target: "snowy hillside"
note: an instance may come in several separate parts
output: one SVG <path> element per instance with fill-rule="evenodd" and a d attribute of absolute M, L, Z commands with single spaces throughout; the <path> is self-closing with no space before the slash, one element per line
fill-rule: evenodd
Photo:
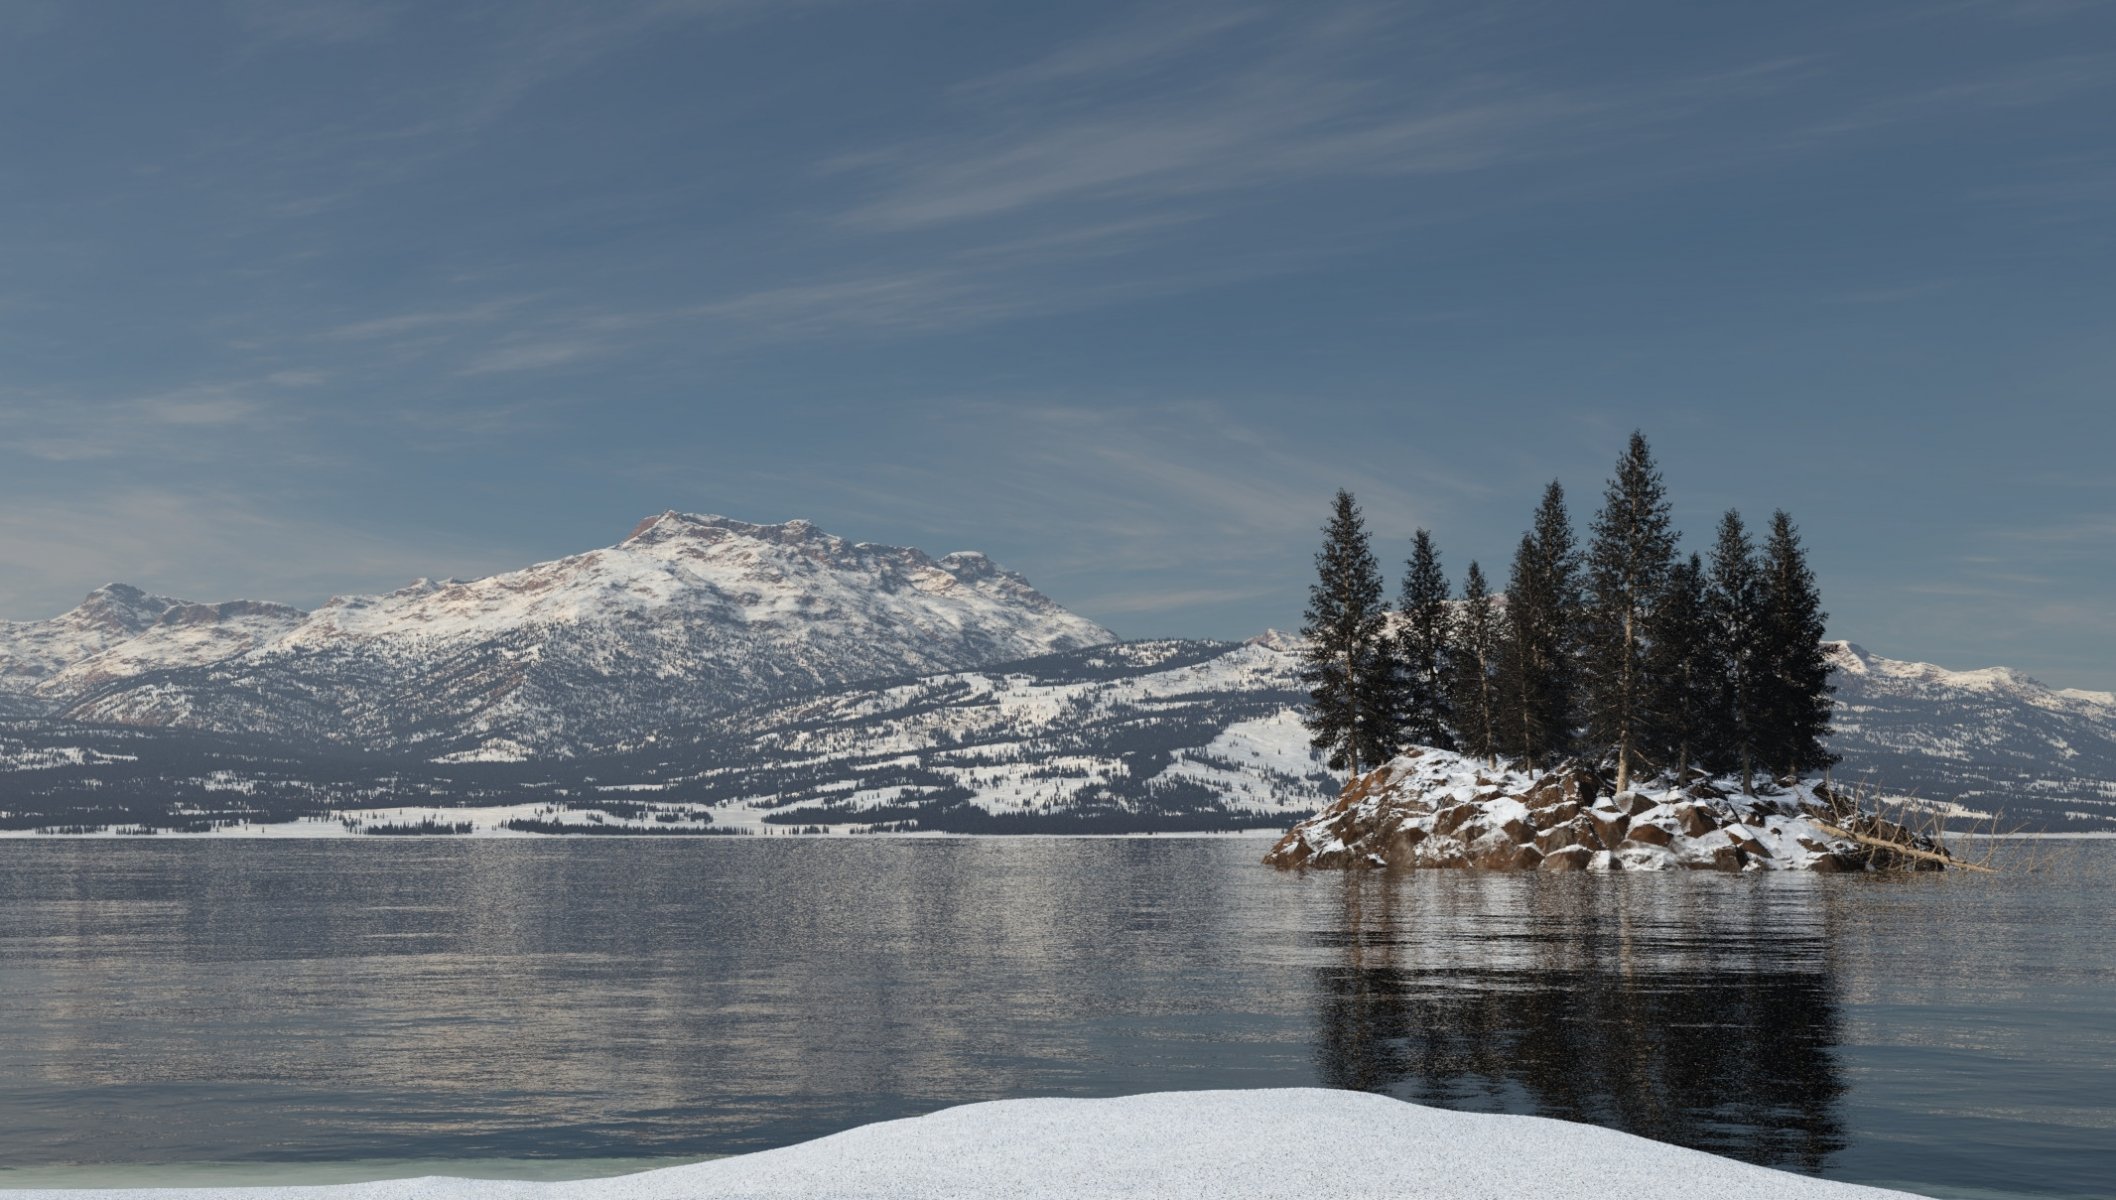
<path fill-rule="evenodd" d="M 348 810 L 560 805 L 616 827 L 673 823 L 681 811 L 710 812 L 719 828 L 1162 830 L 1284 825 L 1334 799 L 1338 782 L 1315 766 L 1295 709 L 1303 698 L 1291 642 L 1269 635 L 1249 644 L 1167 641 L 1096 646 L 988 668 L 857 683 L 736 706 L 578 756 L 524 760 L 507 743 L 437 743 L 374 754 L 188 731 L 41 721 L 0 725 L 0 803 L 14 828 L 137 822 L 190 813 L 188 822 L 275 819 Z M 2116 830 L 2116 717 L 2100 696 L 2053 691 L 2008 671 L 1952 672 L 1838 647 L 1840 784 L 1870 779 L 1888 791 L 2005 815 L 2007 824 L 2042 830 Z M 480 830 L 519 815 L 480 812 Z"/>
<path fill-rule="evenodd" d="M 58 619 L 0 626 L 1 714 L 250 733 L 383 749 L 424 745 L 502 756 L 563 752 L 755 701 L 867 679 L 959 669 L 1108 642 L 1112 634 L 1062 608 L 979 553 L 932 558 L 915 549 L 846 542 L 803 521 L 768 526 L 671 512 L 647 520 L 616 546 L 474 581 L 419 582 L 388 595 L 336 598 L 312 613 L 261 604 L 189 605 L 114 585 Z"/>
<path fill-rule="evenodd" d="M 770 810 L 766 820 L 785 824 L 876 825 L 968 831 L 1051 829 L 1133 830 L 1272 826 L 1309 811 L 1336 791 L 1337 783 L 1315 763 L 1293 705 L 1299 698 L 1290 655 L 1265 645 L 1153 640 L 1109 646 L 1010 664 L 1002 670 L 951 673 L 741 710 L 679 736 L 657 738 L 582 766 L 604 779 L 622 779 L 630 793 Z"/>
<path fill-rule="evenodd" d="M 2116 829 L 2116 696 L 2103 692 L 2052 689 L 2025 674 L 2006 668 L 1959 671 L 1880 657 L 1853 643 L 1830 643 L 1837 697 L 1835 748 L 1845 759 L 1835 772 L 1841 781 L 1867 779 L 1889 791 L 1963 809 L 1965 821 L 1973 814 L 1998 814 L 2002 825 L 2055 831 Z"/>
<path fill-rule="evenodd" d="M 1338 783 L 1316 765 L 1292 705 L 1299 699 L 1291 656 L 1268 645 L 1163 640 L 1095 647 L 979 670 L 844 687 L 796 699 L 756 703 L 601 754 L 524 762 L 497 760 L 476 752 L 417 757 L 287 750 L 282 742 L 179 730 L 37 722 L 0 725 L 0 830 L 177 829 L 340 836 L 363 824 L 467 826 L 475 833 L 503 833 L 527 818 L 580 832 L 793 831 L 797 829 L 1016 832 L 1278 829 L 1332 798 Z"/>

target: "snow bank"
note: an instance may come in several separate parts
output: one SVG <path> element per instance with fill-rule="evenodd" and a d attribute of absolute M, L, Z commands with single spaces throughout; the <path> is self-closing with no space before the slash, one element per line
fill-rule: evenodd
<path fill-rule="evenodd" d="M 901 1200 L 1170 1197 L 1240 1200 L 1389 1197 L 1575 1200 L 1578 1196 L 1618 1196 L 1633 1200 L 1812 1200 L 1910 1195 L 1784 1173 L 1591 1126 L 1540 1118 L 1451 1112 L 1364 1093 L 1316 1089 L 1153 1093 L 1117 1099 L 1025 1099 L 978 1104 L 861 1128 L 793 1147 L 613 1178 L 542 1183 L 425 1178 L 339 1186 L 14 1193 L 57 1200 L 185 1200 L 224 1195 L 234 1200 L 678 1200 L 856 1197 Z"/>
<path fill-rule="evenodd" d="M 1693 869 L 1859 871 L 1875 866 L 1921 867 L 1938 864 L 1841 836 L 1841 828 L 1931 853 L 1937 846 L 1879 818 L 1856 812 L 1821 785 L 1805 782 L 1764 795 L 1743 793 L 1737 780 L 1699 778 L 1611 794 L 1599 773 L 1575 765 L 1542 774 L 1495 768 L 1450 752 L 1416 748 L 1350 783 L 1338 800 L 1288 832 L 1264 858 L 1267 865 L 1331 869 L 1374 866 L 1556 871 Z"/>

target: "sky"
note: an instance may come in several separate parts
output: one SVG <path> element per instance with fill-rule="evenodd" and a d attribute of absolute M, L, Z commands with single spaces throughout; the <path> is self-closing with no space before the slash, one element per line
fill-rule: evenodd
<path fill-rule="evenodd" d="M 1298 623 L 1331 493 L 1355 491 L 1394 584 L 1414 528 L 1430 527 L 1453 577 L 1474 557 L 1499 578 L 1546 480 L 1563 480 L 1583 529 L 1631 429 L 1652 439 L 1690 547 L 1703 549 L 1721 510 L 1793 513 L 1820 578 L 1832 632 L 1892 657 L 2023 668 L 2059 686 L 2116 687 L 2116 6 L 2064 0 L 1770 3 L 1028 3 L 795 0 L 0 2 L 0 615 L 46 618 L 111 579 L 193 599 L 264 598 L 305 605 L 427 577 L 475 576 L 616 542 L 643 516 L 671 508 L 770 523 L 802 516 L 851 539 L 988 552 L 1065 605 L 1126 635 L 1238 637 Z"/>

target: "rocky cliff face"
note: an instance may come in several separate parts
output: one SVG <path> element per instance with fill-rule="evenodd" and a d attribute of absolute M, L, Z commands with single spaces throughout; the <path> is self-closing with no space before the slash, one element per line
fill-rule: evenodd
<path fill-rule="evenodd" d="M 1291 830 L 1266 856 L 1265 863 L 1280 867 L 1333 869 L 1380 867 L 1558 871 L 1663 870 L 1669 869 L 1858 871 L 1879 867 L 1916 869 L 1938 865 L 1934 843 L 1852 811 L 1823 787 L 1805 784 L 1764 796 L 1740 793 L 1735 781 L 1699 779 L 1680 785 L 1610 794 L 1600 774 L 1577 766 L 1540 774 L 1493 769 L 1455 754 L 1430 749 L 1409 752 L 1352 782 L 1336 802 Z M 1878 849 L 1873 842 L 1898 840 L 1909 854 Z"/>

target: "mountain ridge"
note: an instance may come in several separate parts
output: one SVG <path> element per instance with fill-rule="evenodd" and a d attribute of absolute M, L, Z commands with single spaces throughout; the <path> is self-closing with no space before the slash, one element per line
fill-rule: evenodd
<path fill-rule="evenodd" d="M 621 733 L 641 718 L 678 719 L 763 697 L 879 676 L 959 668 L 1112 641 L 1114 634 L 1066 610 L 979 552 L 958 552 L 936 559 L 917 549 L 847 541 L 801 519 L 770 526 L 672 510 L 644 520 L 618 543 L 475 580 L 419 580 L 389 593 L 335 597 L 310 612 L 254 600 L 201 605 L 115 584 L 91 593 L 82 606 L 47 621 L 0 624 L 0 682 L 9 715 L 248 732 L 387 748 L 434 742 L 499 740 L 540 753 L 567 753 Z"/>

